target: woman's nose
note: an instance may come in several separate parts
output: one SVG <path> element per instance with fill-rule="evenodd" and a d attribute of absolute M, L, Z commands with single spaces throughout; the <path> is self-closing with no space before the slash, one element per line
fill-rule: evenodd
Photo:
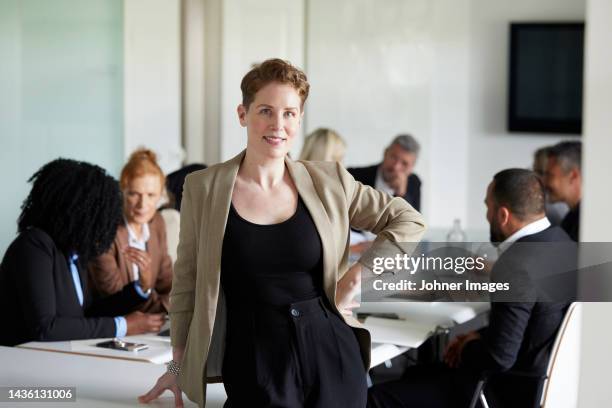
<path fill-rule="evenodd" d="M 283 126 L 282 115 L 273 115 L 271 119 L 270 126 L 273 130 L 280 130 Z"/>

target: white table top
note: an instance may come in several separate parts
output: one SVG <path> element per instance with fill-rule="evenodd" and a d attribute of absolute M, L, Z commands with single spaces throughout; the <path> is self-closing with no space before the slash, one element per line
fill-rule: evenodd
<path fill-rule="evenodd" d="M 137 397 L 150 389 L 158 378 L 165 370 L 165 366 L 140 362 L 35 350 L 6 347 L 0 347 L 0 386 L 15 386 L 76 387 L 77 403 L 63 402 L 46 402 L 42 404 L 38 402 L 0 403 L 0 407 L 64 407 L 68 406 L 97 408 L 116 407 L 147 406 L 138 404 Z M 226 395 L 222 384 L 209 384 L 207 390 L 207 408 L 221 408 L 225 401 Z M 159 399 L 151 403 L 151 407 L 174 407 L 174 396 L 167 390 Z M 183 400 L 187 408 L 197 406 L 184 396 Z"/>
<path fill-rule="evenodd" d="M 68 341 L 46 342 L 29 342 L 16 346 L 22 348 L 59 352 L 73 354 L 87 355 L 119 359 L 147 362 L 158 364 L 164 364 L 172 359 L 172 350 L 170 344 L 170 338 L 150 334 L 144 335 L 139 335 L 122 337 L 122 339 L 129 342 L 146 344 L 148 349 L 140 351 L 127 351 L 96 347 L 95 344 L 111 339 L 95 339 Z"/>
<path fill-rule="evenodd" d="M 400 302 L 390 301 L 388 302 L 362 302 L 359 308 L 354 311 L 357 313 L 393 313 L 404 319 L 408 320 L 415 323 L 419 323 L 448 328 L 465 323 L 479 315 L 490 310 L 490 303 L 486 302 L 434 302 L 402 301 Z"/>

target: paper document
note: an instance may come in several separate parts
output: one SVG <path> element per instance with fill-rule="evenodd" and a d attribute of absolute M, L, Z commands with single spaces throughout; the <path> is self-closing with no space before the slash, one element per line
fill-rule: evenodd
<path fill-rule="evenodd" d="M 365 319 L 363 326 L 370 332 L 372 342 L 379 343 L 385 343 L 414 348 L 418 347 L 435 332 L 436 326 L 399 319 L 392 319 L 370 316 Z"/>

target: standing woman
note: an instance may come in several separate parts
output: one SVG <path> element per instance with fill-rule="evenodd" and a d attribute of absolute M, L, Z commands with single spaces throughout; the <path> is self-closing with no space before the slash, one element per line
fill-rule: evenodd
<path fill-rule="evenodd" d="M 57 159 L 45 165 L 32 176 L 33 188 L 23 204 L 18 223 L 19 234 L 6 251 L 0 267 L 0 310 L 4 311 L 3 328 L 0 332 L 0 345 L 11 346 L 32 341 L 57 341 L 122 336 L 160 330 L 162 316 L 137 312 L 127 313 L 147 300 L 138 284 L 127 284 L 113 296 L 94 302 L 89 295 L 86 265 L 88 260 L 106 251 L 114 238 L 121 215 L 121 201 L 118 183 L 101 168 L 87 163 L 64 159 Z"/>
<path fill-rule="evenodd" d="M 140 401 L 149 402 L 168 388 L 175 393 L 176 405 L 182 405 L 181 390 L 191 399 L 204 407 L 206 382 L 223 382 L 228 396 L 227 407 L 364 407 L 366 403 L 366 371 L 369 367 L 370 342 L 367 331 L 349 326 L 341 315 L 354 305 L 353 296 L 359 291 L 361 267 L 357 264 L 347 270 L 349 226 L 374 231 L 381 241 L 418 241 L 424 231 L 423 218 L 403 200 L 393 198 L 357 183 L 340 164 L 292 161 L 287 154 L 298 133 L 309 88 L 305 74 L 285 61 L 272 58 L 253 68 L 242 80 L 242 104 L 238 106 L 238 119 L 247 132 L 247 148 L 231 160 L 186 177 L 181 214 L 181 230 L 170 308 L 173 355 L 168 371 Z"/>
<path fill-rule="evenodd" d="M 165 176 L 157 163 L 156 156 L 151 150 L 140 149 L 133 152 L 120 174 L 120 186 L 123 193 L 123 216 L 115 237 L 109 250 L 90 263 L 89 268 L 93 286 L 98 296 L 105 297 L 120 291 L 122 287 L 131 282 L 138 282 L 150 297 L 139 309 L 144 312 L 167 312 L 168 300 L 172 279 L 172 262 L 168 252 L 165 222 L 157 210 L 165 183 Z"/>

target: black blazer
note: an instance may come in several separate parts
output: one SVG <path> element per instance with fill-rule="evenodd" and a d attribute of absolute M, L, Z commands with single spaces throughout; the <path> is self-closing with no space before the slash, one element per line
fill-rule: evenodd
<path fill-rule="evenodd" d="M 123 315 L 132 310 L 145 300 L 136 292 L 133 284 L 125 286 L 121 292 L 92 304 L 87 289 L 87 270 L 78 265 L 81 284 L 83 288 L 84 304 L 80 305 L 68 263 L 68 258 L 55 245 L 51 237 L 45 232 L 37 228 L 32 228 L 21 233 L 8 248 L 0 267 L 0 308 L 3 312 L 3 328 L 0 332 L 0 345 L 11 346 L 31 341 L 56 341 L 116 336 L 116 329 L 113 317 Z"/>
<path fill-rule="evenodd" d="M 572 240 L 579 242 L 580 211 L 580 204 L 578 204 L 577 207 L 569 211 L 566 215 L 562 221 L 560 226 L 565 230 Z"/>
<path fill-rule="evenodd" d="M 421 182 L 419 177 L 413 173 L 407 178 L 407 188 L 406 193 L 403 198 L 416 210 L 420 212 L 420 194 Z M 369 167 L 351 168 L 346 168 L 355 179 L 363 184 L 375 188 L 375 183 L 377 171 L 381 164 L 377 164 Z"/>
<path fill-rule="evenodd" d="M 543 282 L 547 285 L 558 284 L 566 274 L 544 277 L 542 275 L 567 271 L 573 275 L 577 264 L 577 247 L 560 227 L 550 227 L 543 231 L 518 240 L 519 245 L 513 244 L 501 255 L 491 271 L 491 281 L 510 281 L 523 286 L 522 292 L 526 296 L 528 301 L 492 301 L 489 326 L 482 333 L 481 339 L 467 343 L 462 351 L 461 367 L 480 373 L 487 372 L 502 372 L 510 369 L 535 374 L 545 374 L 553 343 L 568 306 L 573 299 L 567 294 L 554 298 L 536 289 Z M 514 404 L 501 406 L 523 406 L 517 399 L 525 395 L 518 386 L 507 379 L 496 384 L 491 384 L 488 389 L 506 403 L 514 400 Z M 552 250 L 543 250 L 542 244 L 528 244 L 545 242 L 558 242 Z"/>

